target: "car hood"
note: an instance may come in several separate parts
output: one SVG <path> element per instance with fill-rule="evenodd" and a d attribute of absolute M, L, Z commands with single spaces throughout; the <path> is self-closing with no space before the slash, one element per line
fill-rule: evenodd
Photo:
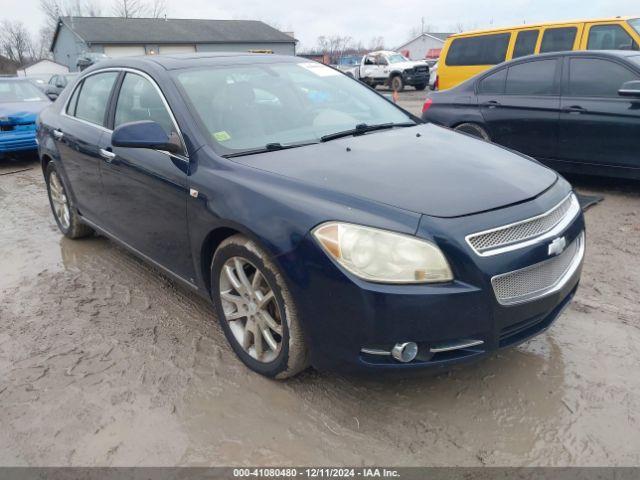
<path fill-rule="evenodd" d="M 40 102 L 22 102 L 0 103 L 0 123 L 7 124 L 22 124 L 35 122 L 37 116 L 41 110 L 48 106 L 52 102 L 45 101 Z"/>
<path fill-rule="evenodd" d="M 353 195 L 414 212 L 440 217 L 457 217 L 494 209 L 525 201 L 541 194 L 557 181 L 557 173 L 528 158 L 484 141 L 431 124 L 417 126 L 378 132 L 292 149 L 234 158 L 234 161 L 348 195 Z"/>

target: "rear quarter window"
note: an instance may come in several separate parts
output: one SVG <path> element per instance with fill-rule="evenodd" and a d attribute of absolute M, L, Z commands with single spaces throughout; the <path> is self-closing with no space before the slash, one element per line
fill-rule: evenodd
<path fill-rule="evenodd" d="M 505 60 L 511 33 L 502 33 L 496 34 L 457 38 L 453 40 L 449 48 L 446 59 L 446 65 L 451 66 L 497 65 Z"/>

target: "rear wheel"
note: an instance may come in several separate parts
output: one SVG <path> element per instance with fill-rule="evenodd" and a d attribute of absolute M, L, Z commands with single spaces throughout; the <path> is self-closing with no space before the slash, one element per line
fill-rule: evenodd
<path fill-rule="evenodd" d="M 401 76 L 400 75 L 396 75 L 391 79 L 390 86 L 392 90 L 398 92 L 402 92 L 404 89 L 404 82 Z"/>
<path fill-rule="evenodd" d="M 251 369 L 265 376 L 283 379 L 293 376 L 308 367 L 307 349 L 293 299 L 277 266 L 270 261 L 266 253 L 252 241 L 241 235 L 235 235 L 224 241 L 215 252 L 211 268 L 212 295 L 218 319 L 231 346 L 239 358 Z"/>
<path fill-rule="evenodd" d="M 61 175 L 60 174 L 56 162 L 50 161 L 45 170 L 45 179 L 50 203 L 55 220 L 61 232 L 68 238 L 75 239 L 85 237 L 94 233 L 93 229 L 82 223 L 75 207 L 73 200 L 69 194 Z"/>
<path fill-rule="evenodd" d="M 455 131 L 462 132 L 482 139 L 486 141 L 491 141 L 490 137 L 484 128 L 479 125 L 472 123 L 464 123 L 459 125 L 454 128 Z"/>

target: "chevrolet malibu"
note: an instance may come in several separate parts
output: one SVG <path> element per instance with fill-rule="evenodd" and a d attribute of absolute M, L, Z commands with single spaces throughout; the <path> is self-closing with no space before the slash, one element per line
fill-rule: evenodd
<path fill-rule="evenodd" d="M 107 236 L 213 302 L 218 321 L 237 357 L 258 374 L 286 379 L 311 365 L 318 369 L 388 371 L 447 368 L 457 363 L 478 359 L 499 348 L 516 345 L 548 328 L 573 296 L 578 285 L 585 247 L 584 220 L 570 185 L 555 172 L 520 154 L 419 120 L 360 83 L 331 68 L 296 57 L 248 54 L 210 54 L 202 55 L 133 58 L 105 61 L 84 72 L 78 82 L 40 115 L 38 136 L 40 157 L 55 222 L 65 236 L 75 239 L 98 233 Z"/>

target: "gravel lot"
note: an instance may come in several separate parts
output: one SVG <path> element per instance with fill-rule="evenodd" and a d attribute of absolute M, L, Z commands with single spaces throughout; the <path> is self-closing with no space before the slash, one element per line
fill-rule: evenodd
<path fill-rule="evenodd" d="M 235 358 L 215 320 L 209 305 L 103 237 L 71 242 L 58 233 L 50 211 L 39 166 L 31 160 L 0 163 L 0 465 L 372 465 L 640 465 L 640 227 L 640 183 L 570 178 L 581 192 L 604 194 L 605 201 L 587 211 L 588 249 L 581 287 L 572 305 L 548 332 L 520 347 L 493 355 L 488 360 L 435 377 L 395 378 L 357 378 L 309 371 L 288 382 L 269 381 L 250 372 Z M 418 114 L 425 92 L 403 92 L 402 104 Z"/>

